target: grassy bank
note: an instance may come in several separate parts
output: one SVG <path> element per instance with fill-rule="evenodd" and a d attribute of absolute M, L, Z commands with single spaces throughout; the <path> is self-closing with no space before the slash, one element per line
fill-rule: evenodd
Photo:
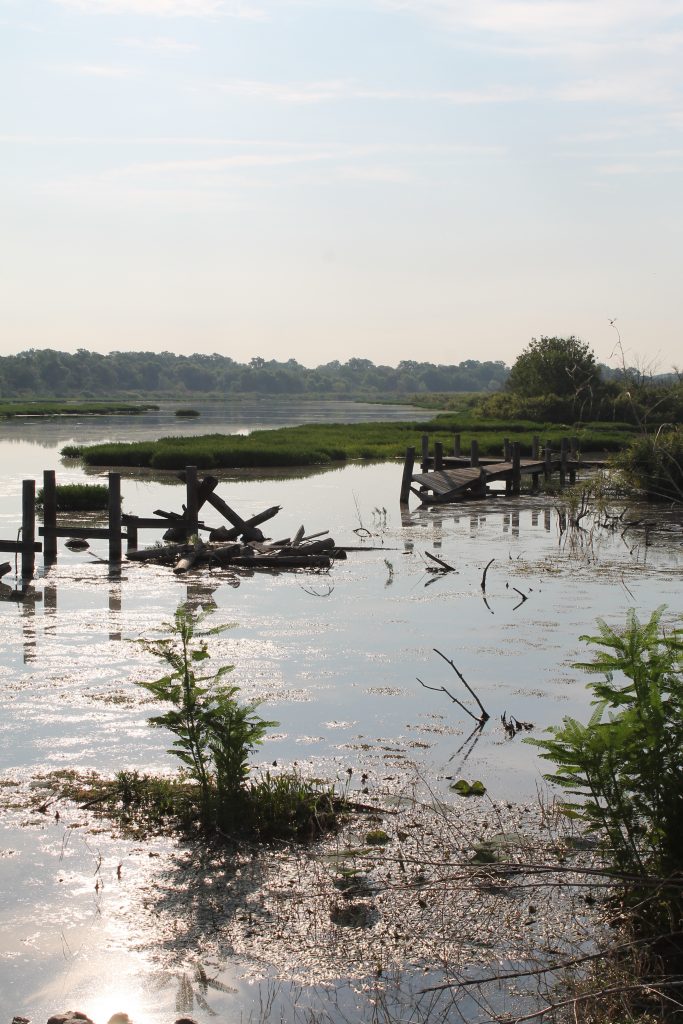
<path fill-rule="evenodd" d="M 614 451 L 623 448 L 633 436 L 633 428 L 624 424 L 587 424 L 577 428 L 526 421 L 514 422 L 474 420 L 446 414 L 421 423 L 404 422 L 348 424 L 318 424 L 257 431 L 247 436 L 215 434 L 195 437 L 169 437 L 154 441 L 99 444 L 79 449 L 78 454 L 88 466 L 125 466 L 175 470 L 191 464 L 203 469 L 313 465 L 346 460 L 386 460 L 404 457 L 407 446 L 414 445 L 419 452 L 422 434 L 429 434 L 432 442 L 441 440 L 447 453 L 452 451 L 454 433 L 460 433 L 463 451 L 467 450 L 472 439 L 476 437 L 481 455 L 498 455 L 502 453 L 504 436 L 521 442 L 523 453 L 530 453 L 534 434 L 558 446 L 562 436 L 575 435 L 582 450 Z"/>
<path fill-rule="evenodd" d="M 101 415 L 135 415 L 158 409 L 158 405 L 143 403 L 117 402 L 62 402 L 42 401 L 40 402 L 8 402 L 0 403 L 0 419 L 10 419 L 16 417 L 40 417 L 63 416 Z"/>

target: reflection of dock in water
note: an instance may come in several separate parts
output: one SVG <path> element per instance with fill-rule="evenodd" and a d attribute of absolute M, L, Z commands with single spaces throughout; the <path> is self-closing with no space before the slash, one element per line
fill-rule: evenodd
<path fill-rule="evenodd" d="M 38 654 L 38 637 L 40 633 L 54 638 L 58 636 L 59 595 L 59 581 L 54 575 L 48 575 L 29 584 L 12 586 L 4 581 L 0 582 L 0 601 L 16 604 L 20 618 L 23 641 L 23 664 L 36 662 Z M 108 640 L 117 643 L 123 639 L 120 618 L 123 607 L 122 594 L 122 584 L 126 580 L 122 576 L 120 566 L 110 567 L 106 577 L 108 583 L 107 606 L 109 621 Z M 210 582 L 193 581 L 186 584 L 186 605 L 194 612 L 200 608 L 215 610 L 217 606 L 213 595 L 220 585 Z M 42 606 L 43 612 L 42 617 L 37 615 L 38 606 Z M 39 623 L 43 629 L 37 630 Z"/>

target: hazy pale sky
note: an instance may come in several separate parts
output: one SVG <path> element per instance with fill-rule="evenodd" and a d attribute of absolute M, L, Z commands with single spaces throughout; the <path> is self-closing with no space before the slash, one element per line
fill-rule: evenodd
<path fill-rule="evenodd" d="M 468 358 L 513 360 L 533 335 L 577 334 L 608 362 L 616 337 L 608 319 L 616 317 L 630 362 L 683 365 L 683 0 L 0 0 L 0 353 L 33 347 L 221 352 L 239 360 L 293 357 L 308 365 L 356 356 L 394 365 L 403 358 L 452 363 Z"/>

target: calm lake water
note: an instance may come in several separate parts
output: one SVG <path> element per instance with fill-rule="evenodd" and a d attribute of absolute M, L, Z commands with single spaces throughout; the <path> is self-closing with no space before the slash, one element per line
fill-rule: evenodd
<path fill-rule="evenodd" d="M 364 547 L 322 574 L 203 572 L 176 579 L 169 568 L 124 562 L 119 572 L 106 565 L 106 542 L 93 541 L 90 552 L 71 553 L 61 545 L 57 564 L 44 574 L 39 555 L 36 579 L 22 601 L 15 600 L 13 575 L 4 577 L 0 602 L 1 778 L 41 795 L 37 775 L 58 769 L 171 772 L 168 739 L 145 723 L 152 709 L 135 682 L 158 675 L 154 661 L 134 640 L 155 634 L 182 601 L 214 610 L 214 621 L 233 625 L 211 645 L 215 663 L 235 665 L 230 679 L 246 697 L 263 699 L 263 716 L 279 721 L 255 760 L 262 766 L 297 764 L 305 773 L 341 780 L 367 773 L 370 790 L 400 785 L 403 777 L 419 777 L 431 791 L 453 802 L 447 786 L 460 777 L 483 780 L 492 801 L 534 801 L 543 766 L 532 747 L 507 739 L 499 720 L 503 713 L 535 724 L 535 735 L 567 714 L 587 717 L 586 678 L 570 666 L 587 653 L 580 635 L 593 632 L 596 616 L 618 625 L 633 606 L 643 618 L 664 602 L 672 618 L 681 611 L 682 519 L 667 511 L 630 509 L 619 531 L 595 529 L 571 538 L 560 536 L 554 499 L 502 497 L 434 512 L 414 509 L 402 517 L 398 502 L 400 465 L 353 465 L 297 474 L 223 474 L 218 491 L 244 518 L 274 504 L 283 508 L 272 524 L 272 536 L 328 530 L 338 544 Z M 87 829 L 79 810 L 41 813 L 6 808 L 1 816 L 0 985 L 3 1009 L 39 1019 L 60 1008 L 80 1008 L 99 1021 L 124 1008 L 138 1024 L 162 1024 L 184 1009 L 201 1022 L 263 1015 L 262 1000 L 274 1000 L 268 1016 L 305 1014 L 308 997 L 295 970 L 273 969 L 274 956 L 238 953 L 216 925 L 204 966 L 216 983 L 207 987 L 197 973 L 198 942 L 208 945 L 204 924 L 197 932 L 200 898 L 193 897 L 193 928 L 179 909 L 173 940 L 153 923 L 162 914 L 158 871 L 179 848 L 165 839 L 141 845 Z M 296 422 L 423 418 L 421 411 L 341 403 L 249 403 L 203 406 L 200 420 L 177 423 L 173 405 L 143 417 L 0 423 L 2 482 L 0 537 L 15 538 L 20 519 L 22 478 L 41 480 L 43 469 L 56 469 L 59 483 L 87 479 L 80 466 L 59 460 L 64 443 L 154 437 L 174 433 L 235 432 Z M 184 488 L 175 480 L 130 474 L 122 479 L 123 510 L 148 517 L 157 507 L 180 512 Z M 454 661 L 492 716 L 482 733 L 471 736 L 472 720 L 444 694 L 423 689 L 418 682 L 445 688 L 471 705 L 454 672 L 433 648 Z M 339 996 L 342 1011 L 350 1018 L 360 1013 L 358 991 Z M 650 534 L 622 527 L 644 516 L 665 527 Z M 446 560 L 456 571 L 437 576 L 426 551 Z M 481 588 L 482 571 L 491 559 L 485 596 Z M 218 526 L 220 517 L 211 509 L 205 521 Z M 158 535 L 143 532 L 142 543 L 152 543 Z"/>

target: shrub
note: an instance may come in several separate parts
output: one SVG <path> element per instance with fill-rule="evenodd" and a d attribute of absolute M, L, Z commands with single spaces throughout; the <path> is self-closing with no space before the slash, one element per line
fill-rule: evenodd
<path fill-rule="evenodd" d="M 683 924 L 683 763 L 683 629 L 666 632 L 661 625 L 663 607 L 654 612 L 647 623 L 641 624 L 631 609 L 624 629 L 614 629 L 598 619 L 599 635 L 581 638 L 601 649 L 592 661 L 575 666 L 605 678 L 590 683 L 596 708 L 587 725 L 567 716 L 560 727 L 551 728 L 552 739 L 526 739 L 542 749 L 542 758 L 552 761 L 558 770 L 544 777 L 578 799 L 564 801 L 563 810 L 603 836 L 607 858 L 616 869 L 633 877 L 630 895 L 634 904 L 651 893 L 648 878 L 678 878 L 678 887 L 661 890 L 659 908 L 675 928 Z M 615 682 L 615 673 L 626 681 Z"/>
<path fill-rule="evenodd" d="M 683 502 L 683 429 L 663 429 L 654 434 L 642 434 L 615 458 L 614 464 L 627 484 L 644 493 L 650 499 Z"/>

